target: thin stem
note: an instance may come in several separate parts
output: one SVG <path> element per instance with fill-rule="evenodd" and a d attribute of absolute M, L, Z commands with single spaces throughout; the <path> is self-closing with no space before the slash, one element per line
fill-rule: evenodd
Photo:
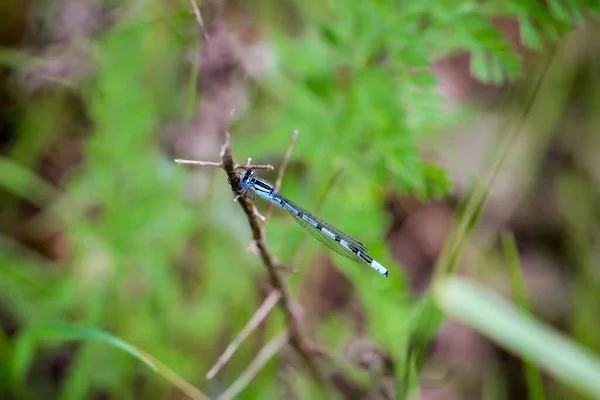
<path fill-rule="evenodd" d="M 287 342 L 289 336 L 287 331 L 284 331 L 264 347 L 261 350 L 247 368 L 230 387 L 225 390 L 216 400 L 227 400 L 235 398 L 254 378 L 271 358 L 282 349 Z"/>
<path fill-rule="evenodd" d="M 265 319 L 281 298 L 281 293 L 274 289 L 265 300 L 247 324 L 228 346 L 224 352 L 219 358 L 216 363 L 206 375 L 206 379 L 212 379 L 229 360 L 242 343 Z"/>
<path fill-rule="evenodd" d="M 144 357 L 149 359 L 153 363 L 156 368 L 157 372 L 170 382 L 189 397 L 194 400 L 209 400 L 209 398 L 203 393 L 192 385 L 186 381 L 180 376 L 172 370 L 152 356 L 144 351 L 137 349 Z"/>
<path fill-rule="evenodd" d="M 275 190 L 279 192 L 282 181 L 284 173 L 290 158 L 296 141 L 299 134 L 299 130 L 294 130 L 292 137 L 285 154 L 281 165 L 278 174 L 275 184 Z M 266 220 L 265 221 L 265 226 L 268 221 L 272 212 L 273 208 L 273 203 L 269 203 L 265 216 Z"/>
<path fill-rule="evenodd" d="M 206 166 L 210 167 L 223 168 L 223 163 L 221 162 L 204 161 L 181 159 L 174 159 L 175 163 L 180 164 L 189 165 Z M 254 165 L 250 164 L 242 165 L 235 164 L 235 169 L 261 169 L 272 170 L 275 168 L 271 165 L 267 164 L 262 164 Z"/>
<path fill-rule="evenodd" d="M 283 309 L 286 316 L 288 328 L 290 336 L 290 342 L 293 347 L 299 354 L 307 366 L 310 373 L 321 388 L 325 389 L 328 383 L 313 358 L 315 347 L 302 331 L 296 313 L 297 307 L 288 292 L 287 286 L 278 271 L 280 267 L 278 263 L 268 249 L 264 239 L 263 230 L 253 211 L 252 203 L 247 197 L 240 197 L 238 202 L 246 214 L 259 254 L 267 270 L 272 286 L 281 293 L 280 305 Z M 224 168 L 230 182 L 234 191 L 239 191 L 239 178 L 236 173 L 235 168 L 235 164 L 229 143 L 230 139 L 229 133 L 223 130 L 224 142 L 221 152 Z"/>
<path fill-rule="evenodd" d="M 192 8 L 192 11 L 195 17 L 203 37 L 204 40 L 207 44 L 210 40 L 210 38 L 207 31 L 202 17 L 200 11 L 199 7 L 195 0 L 189 0 L 190 4 Z"/>
<path fill-rule="evenodd" d="M 201 161 L 192 160 L 178 159 L 174 159 L 175 163 L 180 164 L 194 165 L 203 166 L 215 167 L 222 168 L 223 166 L 222 162 Z"/>

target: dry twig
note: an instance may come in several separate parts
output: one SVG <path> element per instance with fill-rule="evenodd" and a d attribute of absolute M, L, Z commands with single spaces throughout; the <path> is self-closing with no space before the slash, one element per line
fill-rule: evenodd
<path fill-rule="evenodd" d="M 257 328 L 270 312 L 278 301 L 282 305 L 287 321 L 287 328 L 285 332 L 284 341 L 280 338 L 263 348 L 246 372 L 221 396 L 235 395 L 249 383 L 248 379 L 252 379 L 265 362 L 277 352 L 285 343 L 289 337 L 289 341 L 306 365 L 310 374 L 319 386 L 325 391 L 328 382 L 314 359 L 322 356 L 323 352 L 302 332 L 299 320 L 300 309 L 289 294 L 284 280 L 277 271 L 287 268 L 278 262 L 268 249 L 265 242 L 263 228 L 259 222 L 260 218 L 253 204 L 247 197 L 236 195 L 236 199 L 246 214 L 258 253 L 267 269 L 271 284 L 274 289 L 246 326 L 228 347 L 212 369 L 207 374 L 207 379 L 211 379 L 229 359 L 242 342 Z M 220 152 L 222 163 L 202 161 L 182 160 L 174 160 L 179 164 L 187 164 L 214 167 L 222 167 L 226 172 L 233 191 L 237 193 L 241 190 L 237 168 L 257 168 L 250 164 L 250 158 L 245 166 L 240 166 L 234 161 L 230 145 L 230 134 L 224 130 L 224 142 Z M 296 131 L 286 154 L 285 160 L 289 160 L 289 156 L 297 135 Z M 280 173 L 280 178 L 285 167 L 286 161 L 282 166 Z M 338 174 L 336 173 L 331 183 L 335 180 Z M 257 167 L 271 167 L 261 165 Z M 279 184 L 282 179 L 278 178 Z"/>
<path fill-rule="evenodd" d="M 285 282 L 278 271 L 290 268 L 279 263 L 267 248 L 264 237 L 264 228 L 259 224 L 260 217 L 251 201 L 247 198 L 236 194 L 235 198 L 245 212 L 252 231 L 253 241 L 267 271 L 272 285 L 274 289 L 244 328 L 232 342 L 207 374 L 207 379 L 213 378 L 234 353 L 240 345 L 260 324 L 266 317 L 275 305 L 280 302 L 287 319 L 286 339 L 289 333 L 289 342 L 305 363 L 310 373 L 321 388 L 325 389 L 328 383 L 314 359 L 321 356 L 323 352 L 303 334 L 298 317 L 300 308 L 289 295 Z M 222 163 L 202 161 L 182 160 L 174 160 L 179 164 L 187 164 L 223 168 L 227 174 L 230 183 L 234 192 L 240 192 L 239 174 L 235 171 L 239 168 L 253 168 L 272 169 L 272 166 L 262 165 L 250 165 L 250 158 L 245 166 L 240 166 L 234 161 L 230 145 L 230 138 L 229 133 L 225 131 L 223 145 L 220 152 Z M 281 179 L 298 134 L 296 130 L 289 147 L 279 173 L 277 186 L 281 185 Z M 256 374 L 255 368 L 262 366 L 267 361 L 255 362 L 253 369 L 249 367 L 247 371 L 252 371 L 251 378 Z M 235 394 L 247 385 L 246 381 L 239 389 L 232 389 L 240 383 L 235 383 L 225 393 L 229 393 L 233 390 Z M 339 171 L 334 174 L 329 184 L 327 192 L 339 175 Z M 264 351 L 268 346 L 259 353 L 255 361 L 265 357 Z M 244 382 L 241 376 L 236 382 Z"/>
<path fill-rule="evenodd" d="M 146 352 L 139 349 L 135 349 L 151 362 L 158 373 L 180 390 L 191 399 L 196 400 L 210 400 L 206 395 L 189 383 L 176 373 L 161 362 Z"/>
<path fill-rule="evenodd" d="M 212 379 L 227 362 L 241 344 L 262 322 L 269 314 L 270 312 L 277 303 L 281 297 L 281 293 L 274 289 L 265 300 L 247 324 L 228 346 L 223 354 L 219 358 L 216 363 L 206 375 L 206 379 Z"/>
<path fill-rule="evenodd" d="M 263 230 L 253 211 L 253 206 L 250 200 L 245 197 L 240 197 L 238 202 L 246 214 L 253 236 L 255 242 L 262 260 L 267 270 L 272 286 L 281 293 L 281 298 L 280 303 L 286 316 L 290 339 L 290 343 L 299 354 L 307 366 L 309 371 L 315 380 L 322 388 L 326 388 L 326 380 L 322 374 L 315 361 L 313 356 L 320 353 L 311 342 L 303 333 L 295 311 L 297 306 L 289 294 L 285 282 L 277 270 L 281 268 L 278 263 L 268 249 L 264 240 Z M 224 131 L 224 142 L 221 152 L 224 168 L 230 182 L 234 191 L 239 192 L 240 188 L 239 178 L 235 170 L 235 164 L 230 145 L 230 138 L 229 133 Z"/>
<path fill-rule="evenodd" d="M 195 0 L 189 0 L 190 4 L 192 8 L 192 11 L 196 19 L 197 23 L 199 27 L 204 40 L 207 44 L 210 40 L 210 38 L 207 31 L 202 17 L 200 11 L 199 7 Z"/>
<path fill-rule="evenodd" d="M 291 140 L 279 170 L 277 178 L 274 186 L 276 191 L 279 191 L 282 181 L 284 173 L 288 163 L 291 156 L 292 151 L 300 131 L 296 130 L 293 133 Z M 272 212 L 273 207 L 273 203 L 269 203 L 267 210 L 265 214 L 265 226 Z"/>
<path fill-rule="evenodd" d="M 275 354 L 281 350 L 288 340 L 288 332 L 284 331 L 277 337 L 270 342 L 264 347 L 261 350 L 247 368 L 230 387 L 221 394 L 216 400 L 227 400 L 232 399 L 244 389 L 252 380 L 262 368 Z"/>
<path fill-rule="evenodd" d="M 219 168 L 223 168 L 223 162 L 202 161 L 182 159 L 174 159 L 175 163 L 179 164 L 192 165 L 214 167 Z M 263 164 L 253 165 L 249 163 L 242 165 L 235 164 L 235 169 L 261 169 L 272 170 L 275 168 L 271 165 L 267 164 Z"/>

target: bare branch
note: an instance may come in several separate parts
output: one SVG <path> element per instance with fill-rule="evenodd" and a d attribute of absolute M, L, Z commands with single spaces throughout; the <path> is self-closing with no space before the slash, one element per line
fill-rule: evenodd
<path fill-rule="evenodd" d="M 316 353 L 314 344 L 303 334 L 300 324 L 296 316 L 297 307 L 289 294 L 285 282 L 278 272 L 280 266 L 268 249 L 265 242 L 262 227 L 255 215 L 253 211 L 253 203 L 246 197 L 239 197 L 238 202 L 246 214 L 253 236 L 261 258 L 267 270 L 272 286 L 281 293 L 281 297 L 280 304 L 285 313 L 290 337 L 290 342 L 293 347 L 300 355 L 307 366 L 310 373 L 322 389 L 326 388 L 327 382 L 313 358 Z M 239 182 L 239 178 L 235 170 L 235 164 L 229 143 L 229 133 L 223 130 L 224 140 L 224 145 L 221 152 L 224 168 L 234 192 L 239 192 L 241 188 Z"/>
<path fill-rule="evenodd" d="M 222 162 L 201 161 L 192 160 L 178 159 L 174 159 L 175 163 L 180 164 L 194 165 L 203 166 L 215 167 L 222 168 L 223 166 Z"/>
<path fill-rule="evenodd" d="M 247 324 L 228 346 L 224 352 L 219 358 L 216 363 L 206 375 L 206 379 L 212 379 L 229 360 L 241 344 L 263 321 L 281 298 L 281 293 L 274 289 L 265 300 Z"/>
<path fill-rule="evenodd" d="M 299 130 L 294 130 L 291 140 L 279 170 L 277 178 L 275 184 L 275 190 L 279 191 L 285 170 L 289 161 L 294 146 L 296 141 L 299 134 Z M 269 203 L 265 216 L 265 226 L 272 212 L 273 207 L 273 203 Z"/>
<path fill-rule="evenodd" d="M 225 390 L 216 400 L 227 400 L 235 398 L 254 378 L 263 367 L 275 354 L 281 350 L 288 340 L 288 332 L 284 331 L 264 347 L 261 350 L 247 368 L 230 387 Z"/>
<path fill-rule="evenodd" d="M 175 163 L 180 164 L 190 165 L 205 166 L 212 167 L 223 168 L 223 162 L 202 161 L 182 159 L 174 159 Z M 235 169 L 261 169 L 272 170 L 275 168 L 271 165 L 250 165 L 252 164 L 241 165 L 235 164 Z"/>
<path fill-rule="evenodd" d="M 244 165 L 235 164 L 235 169 L 259 169 L 274 170 L 273 166 L 269 164 L 257 164 L 253 165 L 253 164 L 248 163 Z"/>
<path fill-rule="evenodd" d="M 290 157 L 299 134 L 299 130 L 294 130 L 292 137 L 285 154 L 276 180 L 275 187 L 276 190 L 279 191 L 285 170 L 289 161 Z"/>

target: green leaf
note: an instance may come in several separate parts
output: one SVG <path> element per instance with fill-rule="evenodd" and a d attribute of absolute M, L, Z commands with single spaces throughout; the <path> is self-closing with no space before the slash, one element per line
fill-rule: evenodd
<path fill-rule="evenodd" d="M 144 364 L 153 371 L 157 373 L 177 387 L 191 398 L 205 400 L 206 396 L 163 364 L 149 355 L 123 340 L 115 336 L 101 330 L 93 328 L 60 323 L 39 323 L 29 327 L 22 331 L 17 340 L 13 356 L 12 378 L 16 380 L 24 380 L 38 346 L 43 342 L 62 342 L 78 340 L 83 341 L 99 341 L 129 354 Z"/>
<path fill-rule="evenodd" d="M 57 196 L 58 192 L 54 187 L 26 168 L 25 168 L 8 158 L 0 157 L 0 187 L 17 196 L 28 200 L 37 205 L 41 206 L 51 199 Z"/>
<path fill-rule="evenodd" d="M 574 2 L 569 2 L 568 5 L 569 8 L 573 17 L 573 19 L 577 24 L 581 25 L 585 23 L 585 19 L 582 13 L 581 12 L 580 7 Z"/>
<path fill-rule="evenodd" d="M 526 16 L 520 16 L 518 19 L 519 23 L 519 27 L 520 35 L 521 39 L 525 46 L 534 49 L 540 48 L 541 44 L 541 39 L 537 31 L 531 22 L 530 18 Z"/>
<path fill-rule="evenodd" d="M 478 48 L 474 48 L 471 53 L 470 68 L 473 75 L 479 80 L 483 82 L 488 82 L 491 76 L 487 58 L 486 52 Z"/>
<path fill-rule="evenodd" d="M 560 0 L 547 0 L 548 8 L 553 16 L 558 19 L 562 21 L 569 22 L 571 19 L 567 10 L 561 3 Z"/>
<path fill-rule="evenodd" d="M 31 326 L 22 331 L 17 340 L 15 351 L 13 356 L 12 375 L 14 379 L 24 379 L 33 359 L 35 352 L 42 342 L 62 342 L 78 340 L 90 340 L 99 341 L 126 352 L 143 363 L 151 369 L 157 372 L 157 368 L 151 360 L 145 356 L 133 346 L 119 338 L 100 330 L 92 328 L 65 324 L 53 324 L 40 323 Z"/>
<path fill-rule="evenodd" d="M 521 309 L 525 311 L 529 308 L 526 288 L 522 271 L 522 267 L 519 260 L 516 244 L 513 236 L 509 235 L 502 235 L 502 245 L 507 262 L 512 296 Z M 537 368 L 525 359 L 525 375 L 528 391 L 529 399 L 534 400 L 541 400 L 545 399 L 542 378 Z"/>
<path fill-rule="evenodd" d="M 449 278 L 439 282 L 435 290 L 435 296 L 438 306 L 449 314 L 513 353 L 533 362 L 559 380 L 594 398 L 600 398 L 600 359 L 596 355 L 559 333 L 549 326 L 527 314 L 519 311 L 498 296 L 476 283 L 463 278 Z"/>

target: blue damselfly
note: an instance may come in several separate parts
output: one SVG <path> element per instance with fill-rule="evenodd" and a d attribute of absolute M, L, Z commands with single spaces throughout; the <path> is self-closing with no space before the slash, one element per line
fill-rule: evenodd
<path fill-rule="evenodd" d="M 248 169 L 240 178 L 239 182 L 241 187 L 239 194 L 244 196 L 254 201 L 257 194 L 264 199 L 288 211 L 299 225 L 305 229 L 312 235 L 328 247 L 339 254 L 356 262 L 365 263 L 382 275 L 388 277 L 389 273 L 387 269 L 368 255 L 368 249 L 363 243 L 347 235 L 313 215 L 304 209 L 278 193 L 270 183 L 254 176 L 256 172 L 254 169 Z"/>

